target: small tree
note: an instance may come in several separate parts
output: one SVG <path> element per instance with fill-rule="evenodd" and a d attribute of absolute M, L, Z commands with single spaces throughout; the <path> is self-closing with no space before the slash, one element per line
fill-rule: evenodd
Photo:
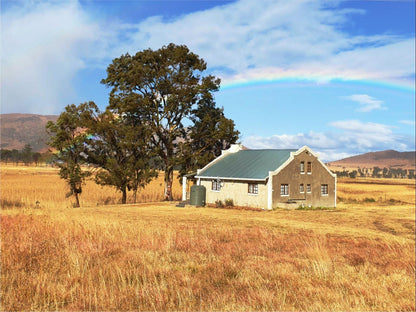
<path fill-rule="evenodd" d="M 32 154 L 33 156 L 32 148 L 30 144 L 26 144 L 23 149 L 21 155 L 22 153 L 22 159 L 26 166 L 30 163 L 32 162 Z"/>
<path fill-rule="evenodd" d="M 12 155 L 11 151 L 6 149 L 1 149 L 0 151 L 0 155 L 1 161 L 3 161 L 7 164 L 10 159 L 11 159 L 11 155 Z"/>
<path fill-rule="evenodd" d="M 374 167 L 373 168 L 372 177 L 375 178 L 380 178 L 382 170 L 382 169 L 376 166 Z"/>
<path fill-rule="evenodd" d="M 353 171 L 349 173 L 349 177 L 355 179 L 357 176 L 357 172 L 358 171 L 354 170 Z"/>
<path fill-rule="evenodd" d="M 88 134 L 82 127 L 82 119 L 83 111 L 87 105 L 91 104 L 91 102 L 77 106 L 73 104 L 65 107 L 65 111 L 61 113 L 56 122 L 49 121 L 46 126 L 51 138 L 48 144 L 56 150 L 55 159 L 55 163 L 60 169 L 59 173 L 62 179 L 66 180 L 69 187 L 69 191 L 66 196 L 68 197 L 74 195 L 76 203 L 74 207 L 80 207 L 79 196 L 82 192 L 82 185 L 87 177 L 90 176 L 90 172 L 83 170 L 81 166 L 86 163 L 85 145 L 85 141 Z"/>
<path fill-rule="evenodd" d="M 21 153 L 16 149 L 12 149 L 11 154 L 11 160 L 17 165 L 21 159 Z"/>
<path fill-rule="evenodd" d="M 32 159 L 35 163 L 37 167 L 38 165 L 42 155 L 40 154 L 42 153 L 37 152 L 33 153 L 32 158 Z"/>

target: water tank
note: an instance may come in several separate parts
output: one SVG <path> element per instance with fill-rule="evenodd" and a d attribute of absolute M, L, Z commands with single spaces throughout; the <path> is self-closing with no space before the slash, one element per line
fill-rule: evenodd
<path fill-rule="evenodd" d="M 191 205 L 200 206 L 205 206 L 206 196 L 206 189 L 204 186 L 200 185 L 193 185 L 192 187 L 191 185 L 190 196 L 190 203 Z"/>

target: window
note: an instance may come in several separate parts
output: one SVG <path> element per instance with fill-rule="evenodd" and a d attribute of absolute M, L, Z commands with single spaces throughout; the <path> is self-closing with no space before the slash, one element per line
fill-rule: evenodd
<path fill-rule="evenodd" d="M 221 183 L 218 181 L 213 180 L 212 183 L 212 190 L 215 191 L 220 191 L 221 187 Z"/>
<path fill-rule="evenodd" d="M 300 184 L 300 189 L 299 187 L 300 193 L 304 193 L 304 184 Z"/>
<path fill-rule="evenodd" d="M 307 165 L 307 173 L 310 174 L 311 174 L 311 162 L 308 162 Z"/>
<path fill-rule="evenodd" d="M 248 193 L 251 194 L 258 194 L 258 184 L 248 184 Z"/>
<path fill-rule="evenodd" d="M 289 185 L 287 184 L 281 184 L 281 189 L 280 194 L 283 196 L 288 196 L 289 194 Z"/>
<path fill-rule="evenodd" d="M 303 160 L 300 164 L 300 173 L 303 174 L 304 174 L 304 164 Z"/>
<path fill-rule="evenodd" d="M 307 193 L 311 193 L 311 184 L 307 184 Z"/>
<path fill-rule="evenodd" d="M 327 196 L 328 194 L 328 184 L 322 184 L 321 187 L 321 195 L 323 196 Z"/>

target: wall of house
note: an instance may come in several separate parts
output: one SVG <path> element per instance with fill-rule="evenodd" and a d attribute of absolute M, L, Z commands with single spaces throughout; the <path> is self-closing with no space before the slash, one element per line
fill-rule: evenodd
<path fill-rule="evenodd" d="M 220 191 L 212 191 L 212 180 L 201 180 L 201 185 L 205 186 L 206 190 L 206 204 L 215 204 L 216 200 L 220 200 L 224 203 L 226 199 L 232 199 L 235 206 L 243 206 L 250 207 L 263 208 L 267 209 L 267 199 L 268 189 L 266 183 L 258 183 L 258 194 L 248 194 L 248 183 L 252 183 L 254 182 L 240 181 L 231 181 L 227 180 L 223 181 L 222 186 Z"/>
<path fill-rule="evenodd" d="M 318 159 L 306 150 L 298 155 L 296 155 L 292 161 L 272 178 L 272 189 L 272 207 L 283 207 L 289 202 L 293 202 L 299 205 L 318 207 L 335 207 L 336 185 L 336 180 L 318 160 Z M 281 184 L 289 184 L 289 189 L 288 196 L 281 195 Z M 321 195 L 321 184 L 328 184 L 328 195 Z M 307 163 L 311 161 L 311 173 L 307 173 Z M 303 160 L 304 164 L 304 173 L 301 173 L 300 167 Z M 300 193 L 300 184 L 304 184 L 304 192 Z M 311 192 L 307 193 L 307 185 L 311 184 Z"/>

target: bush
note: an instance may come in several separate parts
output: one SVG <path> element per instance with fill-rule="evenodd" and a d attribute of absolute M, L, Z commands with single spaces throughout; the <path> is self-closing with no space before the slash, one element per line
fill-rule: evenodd
<path fill-rule="evenodd" d="M 221 200 L 217 200 L 216 202 L 215 200 L 215 206 L 218 208 L 223 208 L 224 206 L 224 205 Z"/>
<path fill-rule="evenodd" d="M 232 207 L 234 206 L 233 199 L 226 199 L 225 202 L 225 206 L 228 207 Z"/>

